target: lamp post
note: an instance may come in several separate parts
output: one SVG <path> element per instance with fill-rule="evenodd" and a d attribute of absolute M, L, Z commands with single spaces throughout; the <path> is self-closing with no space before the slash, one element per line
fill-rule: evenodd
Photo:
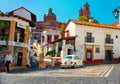
<path fill-rule="evenodd" d="M 115 9 L 114 9 L 113 13 L 116 19 L 117 17 L 119 19 L 118 26 L 120 26 L 120 7 L 119 7 Z"/>

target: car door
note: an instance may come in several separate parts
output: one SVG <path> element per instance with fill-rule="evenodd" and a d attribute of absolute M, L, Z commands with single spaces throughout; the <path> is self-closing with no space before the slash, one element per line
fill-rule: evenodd
<path fill-rule="evenodd" d="M 77 65 L 79 66 L 81 63 L 80 62 L 80 58 L 77 56 L 75 56 L 74 59 Z"/>

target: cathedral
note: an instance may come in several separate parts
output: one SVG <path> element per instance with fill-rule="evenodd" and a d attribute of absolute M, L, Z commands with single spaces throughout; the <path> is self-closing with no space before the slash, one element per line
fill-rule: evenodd
<path fill-rule="evenodd" d="M 79 11 L 79 16 L 85 16 L 89 18 L 90 18 L 90 7 L 88 3 L 86 2 L 85 6 L 84 4 L 84 10 L 82 7 Z"/>

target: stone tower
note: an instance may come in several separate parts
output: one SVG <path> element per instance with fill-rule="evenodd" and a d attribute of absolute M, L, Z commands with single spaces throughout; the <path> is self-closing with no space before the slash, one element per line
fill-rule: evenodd
<path fill-rule="evenodd" d="M 56 22 L 56 15 L 52 12 L 52 8 L 49 8 L 48 13 L 44 15 L 44 22 L 48 21 L 52 21 Z"/>
<path fill-rule="evenodd" d="M 89 4 L 86 2 L 85 6 L 84 4 L 84 9 L 81 8 L 79 12 L 79 16 L 85 16 L 89 18 L 90 18 L 90 11 Z"/>

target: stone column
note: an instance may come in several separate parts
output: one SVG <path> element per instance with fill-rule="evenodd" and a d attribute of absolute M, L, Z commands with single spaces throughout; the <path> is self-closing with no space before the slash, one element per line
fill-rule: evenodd
<path fill-rule="evenodd" d="M 16 21 L 10 21 L 10 31 L 9 32 L 11 32 L 9 33 L 9 39 L 8 39 L 8 52 L 11 52 L 12 57 L 14 58 L 13 56 L 13 48 L 15 47 L 13 45 L 9 45 L 9 41 L 14 41 L 14 34 L 15 34 Z M 14 63 L 13 63 L 13 65 L 10 66 L 14 66 Z M 14 61 L 13 62 L 14 62 Z"/>
<path fill-rule="evenodd" d="M 66 55 L 66 46 L 65 48 L 66 44 L 66 40 L 63 40 L 63 42 L 61 54 L 61 60 L 63 57 L 64 56 Z"/>
<path fill-rule="evenodd" d="M 55 48 L 56 54 L 57 52 L 58 54 L 59 42 L 56 42 L 56 46 Z M 57 58 L 57 54 L 56 55 Z"/>
<path fill-rule="evenodd" d="M 54 41 L 54 35 L 52 35 L 52 41 Z"/>
<path fill-rule="evenodd" d="M 24 47 L 23 50 L 22 62 L 22 66 L 24 66 L 25 68 L 27 61 L 27 55 L 28 51 L 27 47 Z M 26 26 L 26 28 L 24 32 L 24 43 L 28 44 L 29 36 L 29 26 Z"/>
<path fill-rule="evenodd" d="M 8 41 L 14 41 L 14 35 L 15 31 L 16 23 L 15 21 L 10 21 L 10 27 L 9 40 Z M 13 46 L 10 45 L 9 47 L 9 42 L 8 43 L 8 52 L 9 52 L 13 53 Z"/>
<path fill-rule="evenodd" d="M 44 35 L 44 44 L 47 44 L 47 35 Z"/>

